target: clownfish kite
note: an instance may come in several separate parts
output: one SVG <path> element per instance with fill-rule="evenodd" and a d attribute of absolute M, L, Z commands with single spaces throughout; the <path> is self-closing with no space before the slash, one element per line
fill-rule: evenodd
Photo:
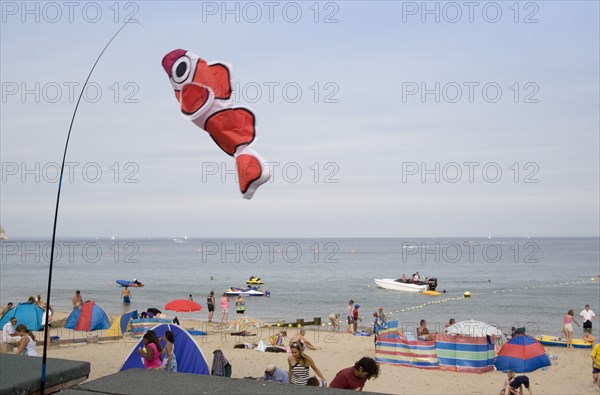
<path fill-rule="evenodd" d="M 175 92 L 176 98 L 180 104 L 181 114 L 186 118 L 208 133 L 218 146 L 226 153 L 235 158 L 240 190 L 244 198 L 251 199 L 257 188 L 269 180 L 270 176 L 268 169 L 264 164 L 264 160 L 250 147 L 255 138 L 255 116 L 249 109 L 241 107 L 232 108 L 232 87 L 230 74 L 231 66 L 224 63 L 208 63 L 191 52 L 181 49 L 177 49 L 168 53 L 162 60 L 162 66 L 168 75 Z"/>

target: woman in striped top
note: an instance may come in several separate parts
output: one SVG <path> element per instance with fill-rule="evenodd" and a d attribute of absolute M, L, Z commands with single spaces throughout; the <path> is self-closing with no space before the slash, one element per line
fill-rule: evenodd
<path fill-rule="evenodd" d="M 307 355 L 303 354 L 301 342 L 292 342 L 290 345 L 291 354 L 288 358 L 289 371 L 288 378 L 288 383 L 299 385 L 306 385 L 309 377 L 309 369 L 312 368 L 317 376 L 322 380 L 323 380 L 324 386 L 327 386 L 326 380 L 319 369 L 316 366 L 312 358 Z"/>

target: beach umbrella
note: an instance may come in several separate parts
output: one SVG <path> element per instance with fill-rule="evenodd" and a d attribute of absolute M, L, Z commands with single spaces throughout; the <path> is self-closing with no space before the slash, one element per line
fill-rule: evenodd
<path fill-rule="evenodd" d="M 530 336 L 524 335 L 519 335 L 514 337 L 502 346 L 494 363 L 497 370 L 502 371 L 506 371 L 511 370 L 518 373 L 522 373 L 531 372 L 544 367 L 551 366 L 550 358 L 546 355 L 544 347 L 537 340 Z"/>
<path fill-rule="evenodd" d="M 200 311 L 203 307 L 198 303 L 190 300 L 182 299 L 174 300 L 167 303 L 164 308 L 167 310 L 178 312 L 189 312 Z"/>
<path fill-rule="evenodd" d="M 491 325 L 484 322 L 479 321 L 471 320 L 459 322 L 452 325 L 447 328 L 447 333 L 453 335 L 461 335 L 473 337 L 480 337 L 493 336 L 502 337 L 502 333 L 501 330 Z"/>

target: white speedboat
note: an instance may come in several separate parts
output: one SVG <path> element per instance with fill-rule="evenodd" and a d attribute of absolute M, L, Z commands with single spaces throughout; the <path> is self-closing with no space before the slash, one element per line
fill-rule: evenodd
<path fill-rule="evenodd" d="M 225 293 L 226 295 L 231 296 L 235 296 L 239 295 L 244 296 L 265 296 L 265 293 L 254 289 L 248 288 L 245 289 L 234 287 L 228 289 Z"/>
<path fill-rule="evenodd" d="M 385 289 L 401 291 L 408 292 L 413 292 L 418 293 L 422 292 L 427 291 L 429 287 L 427 283 L 420 283 L 416 284 L 411 282 L 402 282 L 401 280 L 397 279 L 381 278 L 383 279 L 374 279 L 375 283 L 380 287 Z"/>

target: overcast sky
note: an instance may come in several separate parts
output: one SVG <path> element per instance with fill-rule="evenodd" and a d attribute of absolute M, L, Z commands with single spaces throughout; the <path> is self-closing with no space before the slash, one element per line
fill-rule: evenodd
<path fill-rule="evenodd" d="M 58 237 L 325 237 L 543 235 L 599 235 L 599 2 L 283 2 L 121 2 L 26 3 L 6 1 L 2 3 L 1 44 L 1 149 L 2 177 L 0 223 L 11 239 L 51 236 L 58 182 L 57 173 L 74 107 L 86 77 L 100 51 L 129 15 L 140 22 L 124 28 L 98 63 L 77 113 L 67 156 L 68 167 L 61 193 Z M 236 103 L 256 110 L 258 131 L 254 147 L 270 164 L 274 177 L 248 201 L 241 197 L 234 176 L 234 163 L 205 132 L 180 116 L 170 82 L 161 66 L 161 58 L 176 47 L 190 50 L 206 60 L 232 63 Z"/>

